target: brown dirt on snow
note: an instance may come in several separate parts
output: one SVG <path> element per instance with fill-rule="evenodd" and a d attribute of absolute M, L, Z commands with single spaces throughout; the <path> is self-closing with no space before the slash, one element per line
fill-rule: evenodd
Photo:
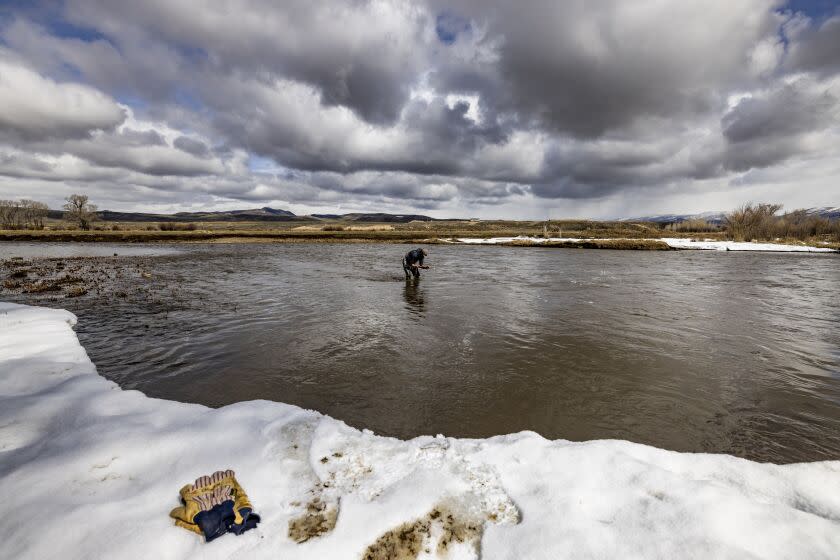
<path fill-rule="evenodd" d="M 320 498 L 316 497 L 306 505 L 306 512 L 302 515 L 289 521 L 288 532 L 289 538 L 299 544 L 307 541 L 312 538 L 329 532 L 333 530 L 336 524 L 338 513 L 337 507 L 330 505 L 324 503 Z"/>
<path fill-rule="evenodd" d="M 446 506 L 438 505 L 425 516 L 412 522 L 404 523 L 386 532 L 367 548 L 363 556 L 363 560 L 415 560 L 421 552 L 431 553 L 433 528 L 438 527 L 441 533 L 437 542 L 436 551 L 438 557 L 445 557 L 451 545 L 455 543 L 471 543 L 478 554 L 484 525 L 463 518 Z"/>

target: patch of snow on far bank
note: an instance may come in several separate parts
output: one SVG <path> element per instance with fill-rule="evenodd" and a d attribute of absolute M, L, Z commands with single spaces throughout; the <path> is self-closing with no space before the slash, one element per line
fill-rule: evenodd
<path fill-rule="evenodd" d="M 524 236 L 518 236 L 516 237 L 475 238 L 460 238 L 454 239 L 455 242 L 467 244 L 503 244 L 518 241 L 528 241 L 535 244 L 541 244 L 547 242 L 582 242 L 592 239 L 570 238 L 544 238 Z"/>
<path fill-rule="evenodd" d="M 0 303 L 0 524 L 3 558 L 257 558 L 310 559 L 415 558 L 551 559 L 558 558 L 836 558 L 840 545 L 840 461 L 780 466 L 750 462 L 725 455 L 683 454 L 622 441 L 553 442 L 528 432 L 477 441 L 427 436 L 405 442 L 350 428 L 340 421 L 289 405 L 264 401 L 247 402 L 216 409 L 149 398 L 99 377 L 72 329 L 76 318 L 68 312 Z M 200 537 L 174 525 L 167 512 L 176 505 L 179 487 L 200 475 L 231 467 L 264 521 L 241 536 L 227 535 L 206 545 Z"/>
<path fill-rule="evenodd" d="M 700 240 L 680 238 L 649 239 L 663 242 L 673 248 L 691 250 L 745 251 L 772 252 L 811 252 L 830 253 L 839 251 L 831 248 L 771 243 Z M 452 240 L 441 240 L 467 244 L 492 245 L 505 244 L 520 241 L 526 241 L 536 244 L 542 244 L 548 242 L 562 242 L 577 243 L 589 241 L 615 241 L 622 240 L 622 238 L 546 238 L 522 236 L 515 237 L 475 238 L 459 238 Z"/>
<path fill-rule="evenodd" d="M 704 240 L 703 241 L 691 239 L 677 238 L 664 238 L 660 240 L 674 248 L 683 249 L 716 250 L 721 251 L 752 251 L 775 252 L 837 252 L 836 250 L 825 247 L 816 247 L 800 245 L 791 245 L 772 243 L 744 242 Z"/>

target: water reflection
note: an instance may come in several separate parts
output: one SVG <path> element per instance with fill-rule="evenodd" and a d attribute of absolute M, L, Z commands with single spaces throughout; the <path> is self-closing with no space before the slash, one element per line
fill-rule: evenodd
<path fill-rule="evenodd" d="M 422 316 L 426 308 L 425 295 L 424 291 L 421 287 L 421 280 L 417 278 L 415 279 L 406 279 L 403 293 L 406 304 L 406 308 L 413 314 L 420 316 Z"/>

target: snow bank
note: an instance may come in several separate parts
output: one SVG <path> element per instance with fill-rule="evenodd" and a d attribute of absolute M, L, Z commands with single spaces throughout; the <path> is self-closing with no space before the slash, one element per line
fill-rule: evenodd
<path fill-rule="evenodd" d="M 573 558 L 837 558 L 840 551 L 840 461 L 782 466 L 754 463 L 724 455 L 682 454 L 622 441 L 551 442 L 531 432 L 472 441 L 430 436 L 404 441 L 375 436 L 319 414 L 288 405 L 258 400 L 217 409 L 148 398 L 99 377 L 73 332 L 74 316 L 67 312 L 0 303 L 0 539 L 3 558 L 63 559 L 116 558 L 279 558 L 288 559 L 429 558 L 538 559 Z M 178 488 L 198 476 L 231 467 L 264 520 L 258 528 L 238 537 L 229 534 L 207 545 L 195 534 L 174 526 L 166 514 L 176 505 Z"/>
<path fill-rule="evenodd" d="M 679 238 L 664 238 L 660 240 L 674 248 L 683 249 L 716 250 L 721 251 L 752 251 L 775 252 L 837 252 L 836 250 L 825 247 L 818 247 L 799 245 L 790 245 L 771 243 L 720 241 L 705 240 L 703 241 Z"/>
<path fill-rule="evenodd" d="M 731 251 L 793 252 L 822 252 L 829 253 L 838 251 L 832 248 L 797 245 L 788 245 L 772 243 L 740 242 L 728 241 L 698 240 L 679 238 L 651 239 L 661 241 L 673 248 L 682 249 Z M 452 240 L 443 239 L 440 241 L 468 244 L 493 245 L 504 244 L 520 241 L 528 241 L 535 244 L 542 244 L 548 242 L 556 242 L 577 243 L 589 241 L 615 241 L 621 238 L 596 239 L 592 238 L 543 238 L 523 236 L 515 237 L 475 238 L 460 238 Z"/>

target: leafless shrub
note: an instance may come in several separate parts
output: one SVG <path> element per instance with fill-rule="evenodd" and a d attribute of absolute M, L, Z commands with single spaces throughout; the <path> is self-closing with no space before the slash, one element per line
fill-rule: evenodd
<path fill-rule="evenodd" d="M 775 224 L 777 219 L 776 214 L 782 206 L 778 204 L 756 204 L 748 203 L 737 208 L 723 217 L 728 237 L 738 241 L 748 241 L 773 238 L 776 231 Z"/>
<path fill-rule="evenodd" d="M 719 231 L 720 227 L 716 224 L 711 223 L 706 220 L 699 218 L 694 218 L 678 222 L 670 223 L 665 225 L 664 229 L 668 231 L 681 232 L 712 232 Z"/>
<path fill-rule="evenodd" d="M 780 237 L 803 239 L 831 234 L 832 226 L 831 221 L 824 217 L 809 215 L 804 209 L 800 209 L 784 214 L 780 219 L 778 226 Z"/>
<path fill-rule="evenodd" d="M 158 224 L 158 228 L 162 231 L 195 231 L 197 228 L 196 224 L 192 223 L 165 222 Z"/>
<path fill-rule="evenodd" d="M 776 213 L 783 207 L 778 204 L 747 204 L 726 215 L 725 222 L 728 237 L 735 240 L 748 240 L 796 239 L 804 241 L 814 238 L 832 237 L 840 242 L 840 220 L 832 220 L 816 215 L 810 214 L 803 208 L 780 215 Z"/>

